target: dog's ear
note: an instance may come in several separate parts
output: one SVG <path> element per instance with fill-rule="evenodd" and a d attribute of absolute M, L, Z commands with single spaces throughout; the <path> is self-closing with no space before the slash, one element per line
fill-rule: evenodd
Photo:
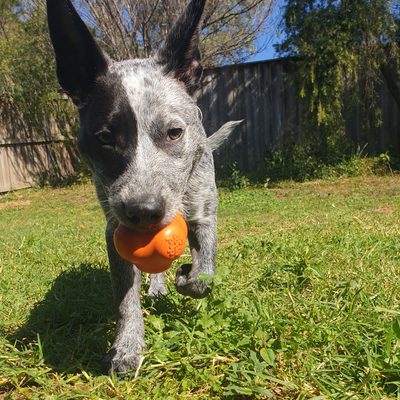
<path fill-rule="evenodd" d="M 164 43 L 155 56 L 156 61 L 160 64 L 164 66 L 164 73 L 171 74 L 177 79 L 183 82 L 187 91 L 191 95 L 194 93 L 198 86 L 203 70 L 199 48 L 200 29 L 199 24 L 204 8 L 206 0 L 191 0 L 180 17 L 176 22 L 169 33 Z"/>
<path fill-rule="evenodd" d="M 60 84 L 78 106 L 84 104 L 94 87 L 96 78 L 107 72 L 110 61 L 107 55 L 102 51 L 73 6 L 70 0 L 47 0 L 48 23 L 51 38 L 56 56 L 57 70 L 57 76 Z"/>

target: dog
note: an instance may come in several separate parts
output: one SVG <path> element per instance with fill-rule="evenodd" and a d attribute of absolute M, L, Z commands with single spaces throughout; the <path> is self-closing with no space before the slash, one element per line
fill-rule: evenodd
<path fill-rule="evenodd" d="M 178 212 L 182 213 L 188 227 L 188 238 L 193 264 L 184 264 L 176 271 L 175 282 L 176 290 L 182 295 L 200 298 L 208 295 L 210 281 L 199 281 L 200 273 L 212 275 L 216 274 L 217 228 L 217 211 L 218 201 L 212 152 L 226 140 L 238 121 L 229 122 L 208 139 L 202 124 L 202 115 L 193 97 L 203 72 L 199 49 L 200 22 L 206 0 L 191 0 L 171 30 L 162 46 L 152 58 L 113 62 L 101 49 L 69 0 L 47 0 L 48 24 L 56 58 L 58 81 L 79 109 L 80 127 L 78 149 L 81 157 L 92 170 L 96 193 L 107 222 L 106 239 L 116 316 L 115 340 L 102 363 L 104 373 L 122 377 L 136 375 L 141 363 L 140 353 L 144 350 L 144 325 L 140 301 L 141 273 L 135 266 L 121 258 L 114 247 L 113 234 L 119 223 L 138 231 L 158 231 L 170 223 Z M 166 293 L 163 273 L 150 275 L 149 295 L 160 296 Z"/>

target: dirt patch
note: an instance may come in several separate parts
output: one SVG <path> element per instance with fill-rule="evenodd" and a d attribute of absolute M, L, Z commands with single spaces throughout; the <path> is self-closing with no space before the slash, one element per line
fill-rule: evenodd
<path fill-rule="evenodd" d="M 283 191 L 279 192 L 276 192 L 274 196 L 276 198 L 283 199 L 287 199 L 287 197 L 288 193 Z"/>
<path fill-rule="evenodd" d="M 30 199 L 26 201 L 11 201 L 4 203 L 0 203 L 0 210 L 1 210 L 8 207 L 22 207 L 29 206 L 31 203 Z"/>

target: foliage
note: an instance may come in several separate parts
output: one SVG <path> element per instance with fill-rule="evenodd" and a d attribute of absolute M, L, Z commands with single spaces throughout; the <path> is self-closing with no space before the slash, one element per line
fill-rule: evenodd
<path fill-rule="evenodd" d="M 0 398 L 105 399 L 109 398 L 130 399 L 160 398 L 167 399 L 288 399 L 333 398 L 337 399 L 398 398 L 400 389 L 399 274 L 399 176 L 298 184 L 281 189 L 244 189 L 232 191 L 220 190 L 218 273 L 214 280 L 212 293 L 206 299 L 198 300 L 180 296 L 174 289 L 174 269 L 183 262 L 190 262 L 189 252 L 166 273 L 168 292 L 164 298 L 154 300 L 145 295 L 149 277 L 143 276 L 142 307 L 145 319 L 146 347 L 140 376 L 134 379 L 118 380 L 100 375 L 100 361 L 112 341 L 115 328 L 104 235 L 104 220 L 92 186 L 84 185 L 72 188 L 26 190 L 10 193 L 0 199 L 0 229 L 0 286 L 1 296 L 0 319 Z"/>
<path fill-rule="evenodd" d="M 337 156 L 327 161 L 313 152 L 308 143 L 297 145 L 293 144 L 285 147 L 281 150 L 268 153 L 255 174 L 256 177 L 269 177 L 272 183 L 276 183 L 280 181 L 291 180 L 302 182 L 318 179 L 332 179 L 353 177 L 357 176 L 380 175 L 386 175 L 392 173 L 392 167 L 390 161 L 382 162 L 382 158 L 368 157 L 364 155 L 364 149 L 358 148 L 348 155 L 344 154 L 337 154 Z M 392 162 L 393 168 L 399 170 L 400 165 L 397 165 L 397 159 L 393 157 Z"/>
<path fill-rule="evenodd" d="M 234 190 L 243 189 L 250 186 L 250 180 L 245 174 L 238 170 L 236 161 L 232 163 L 226 163 L 219 168 L 216 172 L 216 176 L 217 186 L 222 187 L 227 187 L 231 189 L 229 190 Z"/>
<path fill-rule="evenodd" d="M 307 107 L 311 110 L 308 131 L 312 142 L 324 148 L 325 153 L 329 153 L 329 149 L 346 149 L 345 122 L 354 106 L 358 104 L 362 105 L 365 141 L 370 144 L 374 139 L 370 131 L 382 122 L 375 85 L 380 82 L 382 73 L 390 90 L 400 110 L 399 91 L 392 70 L 398 69 L 399 51 L 396 37 L 398 26 L 397 16 L 393 7 L 393 1 L 381 0 L 323 0 L 319 1 L 309 0 L 288 0 L 284 10 L 284 15 L 281 27 L 285 37 L 277 49 L 280 55 L 298 56 L 298 78 L 300 86 L 300 96 L 305 99 Z M 319 129 L 312 133 L 316 126 L 322 126 L 322 143 L 318 143 Z"/>
<path fill-rule="evenodd" d="M 60 175 L 58 164 L 54 163 L 49 170 L 45 170 L 40 174 L 37 182 L 40 187 L 44 187 L 48 186 L 54 188 L 66 187 L 78 184 L 89 183 L 92 179 L 92 173 L 88 167 L 84 162 L 80 161 L 74 165 L 74 172 L 65 176 Z"/>
<path fill-rule="evenodd" d="M 400 159 L 394 156 L 390 157 L 387 152 L 375 157 L 368 156 L 365 152 L 365 147 L 355 149 L 349 154 L 341 154 L 337 151 L 336 156 L 327 160 L 312 148 L 308 142 L 300 144 L 293 142 L 286 144 L 282 149 L 274 151 L 269 150 L 254 172 L 246 173 L 239 171 L 236 163 L 226 163 L 217 170 L 217 185 L 222 188 L 227 188 L 231 191 L 251 187 L 270 187 L 282 184 L 286 181 L 305 182 L 320 179 L 328 180 L 333 179 L 376 175 L 381 176 L 398 174 L 400 170 Z"/>
<path fill-rule="evenodd" d="M 164 1 L 144 0 L 121 0 L 117 2 L 110 0 L 75 0 L 86 20 L 101 40 L 103 46 L 113 59 L 120 61 L 133 58 L 146 58 L 152 56 L 159 47 L 166 37 L 174 22 L 182 12 L 189 0 L 168 0 Z M 264 48 L 272 28 L 276 22 L 275 11 L 279 6 L 280 0 L 209 0 L 206 5 L 201 26 L 202 32 L 201 50 L 203 63 L 206 66 L 243 61 Z M 265 42 L 263 46 L 259 44 Z"/>
<path fill-rule="evenodd" d="M 59 92 L 59 85 L 57 81 L 54 55 L 47 29 L 47 20 L 44 9 L 44 1 L 40 0 L 31 1 L 27 0 L 0 0 L 0 95 L 5 103 L 23 113 L 25 121 L 28 122 L 30 128 L 42 135 L 44 127 L 44 117 L 55 119 L 62 133 L 67 136 L 70 130 L 75 131 L 74 127 L 76 114 L 69 102 L 63 99 Z"/>

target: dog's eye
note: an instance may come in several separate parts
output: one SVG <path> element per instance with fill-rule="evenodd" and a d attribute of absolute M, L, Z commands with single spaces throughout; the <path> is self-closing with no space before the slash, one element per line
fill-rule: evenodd
<path fill-rule="evenodd" d="M 109 145 L 109 146 L 114 144 L 114 139 L 112 133 L 108 131 L 101 131 L 95 135 L 96 138 L 100 144 L 101 145 Z"/>
<path fill-rule="evenodd" d="M 178 139 L 181 137 L 183 130 L 182 128 L 173 128 L 168 130 L 167 139 L 169 141 L 173 141 Z"/>

